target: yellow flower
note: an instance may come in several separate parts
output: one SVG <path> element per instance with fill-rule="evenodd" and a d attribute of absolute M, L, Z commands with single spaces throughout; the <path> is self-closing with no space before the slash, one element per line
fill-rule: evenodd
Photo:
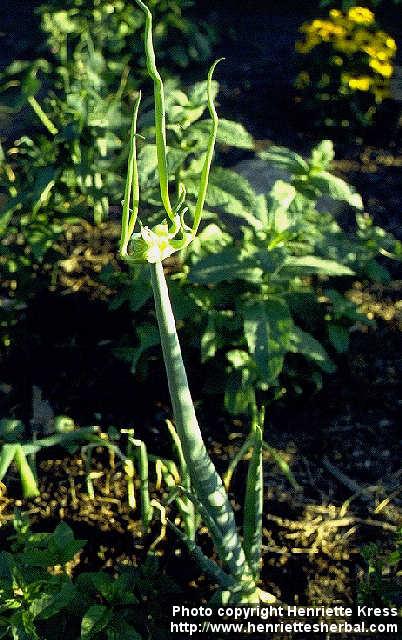
<path fill-rule="evenodd" d="M 363 28 L 357 28 L 354 33 L 354 39 L 361 47 L 364 46 L 368 46 L 373 45 L 374 41 L 372 32 L 371 34 L 367 29 Z"/>
<path fill-rule="evenodd" d="M 386 78 L 390 78 L 392 74 L 393 69 L 392 65 L 387 62 L 383 62 L 374 58 L 371 58 L 369 62 L 369 66 L 376 71 L 381 75 Z"/>
<path fill-rule="evenodd" d="M 387 37 L 385 43 L 387 47 L 393 51 L 396 51 L 396 43 L 394 39 L 390 37 Z"/>
<path fill-rule="evenodd" d="M 370 45 L 362 47 L 362 51 L 368 54 L 370 58 L 373 58 L 384 62 L 389 60 L 389 59 L 394 57 L 394 53 L 383 48 L 383 46 L 373 41 L 374 42 Z"/>
<path fill-rule="evenodd" d="M 376 58 L 381 61 L 383 61 L 383 62 L 388 60 L 388 56 L 387 52 L 383 50 L 378 50 L 377 53 Z"/>
<path fill-rule="evenodd" d="M 347 16 L 348 15 L 349 20 L 358 24 L 362 24 L 369 25 L 374 23 L 375 17 L 373 13 L 367 8 L 363 7 L 353 7 L 349 9 Z"/>
<path fill-rule="evenodd" d="M 333 10 L 330 10 L 329 14 L 331 18 L 336 19 L 342 17 L 342 12 L 336 9 L 331 9 Z"/>
<path fill-rule="evenodd" d="M 368 91 L 370 88 L 370 78 L 367 76 L 359 76 L 361 77 L 349 78 L 348 82 L 349 88 L 354 89 L 352 90 Z"/>

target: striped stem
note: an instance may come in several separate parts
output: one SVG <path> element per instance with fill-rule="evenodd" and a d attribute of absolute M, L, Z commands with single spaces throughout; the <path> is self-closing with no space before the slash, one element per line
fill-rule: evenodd
<path fill-rule="evenodd" d="M 258 579 L 260 570 L 262 543 L 262 525 L 263 503 L 263 474 L 262 451 L 262 428 L 256 424 L 253 428 L 252 440 L 253 438 L 253 449 L 248 468 L 244 509 L 243 532 L 243 543 L 244 551 L 254 578 Z"/>
<path fill-rule="evenodd" d="M 140 483 L 141 515 L 144 529 L 147 530 L 151 521 L 153 509 L 151 503 L 149 489 L 149 467 L 147 450 L 145 444 L 142 440 L 135 439 L 129 436 L 129 442 L 137 451 L 135 454 L 137 458 L 139 467 Z"/>
<path fill-rule="evenodd" d="M 158 323 L 163 354 L 177 432 L 181 442 L 184 457 L 190 476 L 192 486 L 198 499 L 208 513 L 219 532 L 219 540 L 214 540 L 216 546 L 223 550 L 222 560 L 232 574 L 240 581 L 253 581 L 237 531 L 233 510 L 221 480 L 207 452 L 195 413 L 176 329 L 175 321 L 169 297 L 168 289 L 161 262 L 150 264 L 151 280 L 154 295 L 156 315 Z"/>
<path fill-rule="evenodd" d="M 174 427 L 173 423 L 169 420 L 166 421 L 179 462 L 180 473 L 181 479 L 181 483 L 186 490 L 191 491 L 191 481 L 184 455 L 180 439 Z M 196 527 L 196 516 L 194 506 L 186 497 L 185 501 L 187 512 L 184 521 L 186 532 L 189 538 L 195 541 Z"/>

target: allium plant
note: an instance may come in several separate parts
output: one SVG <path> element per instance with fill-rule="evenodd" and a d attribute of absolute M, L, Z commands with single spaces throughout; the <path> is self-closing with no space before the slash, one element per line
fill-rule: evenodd
<path fill-rule="evenodd" d="M 175 200 L 171 199 L 167 155 L 164 86 L 156 65 L 152 33 L 152 14 L 142 0 L 135 0 L 145 14 L 145 47 L 148 73 L 154 84 L 155 132 L 161 201 L 163 205 L 162 221 L 150 228 L 138 220 L 139 231 L 135 230 L 139 208 L 140 193 L 137 164 L 136 143 L 137 118 L 141 96 L 136 99 L 131 130 L 128 169 L 123 207 L 120 255 L 127 263 L 148 263 L 164 360 L 177 433 L 190 480 L 190 487 L 179 489 L 193 504 L 208 528 L 215 545 L 222 567 L 205 556 L 193 540 L 177 531 L 205 572 L 209 573 L 221 586 L 216 598 L 223 602 L 244 602 L 275 601 L 274 597 L 258 588 L 261 553 L 262 467 L 262 433 L 257 418 L 253 427 L 252 454 L 247 481 L 245 504 L 245 523 L 242 540 L 237 530 L 234 512 L 224 485 L 207 451 L 197 419 L 188 383 L 162 263 L 164 259 L 190 244 L 196 236 L 202 216 L 218 125 L 218 118 L 213 101 L 212 78 L 218 60 L 210 68 L 207 85 L 209 110 L 211 121 L 209 140 L 200 176 L 198 193 L 192 224 L 186 224 L 186 193 L 183 183 L 176 184 Z"/>

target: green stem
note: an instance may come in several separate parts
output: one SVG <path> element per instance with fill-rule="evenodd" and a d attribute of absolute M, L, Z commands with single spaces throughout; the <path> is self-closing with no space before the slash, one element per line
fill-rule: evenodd
<path fill-rule="evenodd" d="M 222 560 L 227 566 L 232 574 L 242 581 L 253 582 L 237 532 L 234 513 L 225 490 L 206 449 L 195 413 L 181 352 L 167 286 L 161 262 L 150 264 L 151 280 L 155 302 L 155 306 L 168 382 L 177 431 L 181 442 L 184 456 L 194 490 L 198 499 L 204 506 L 220 534 L 220 539 L 215 542 L 216 546 L 223 550 Z"/>
<path fill-rule="evenodd" d="M 244 540 L 243 545 L 246 557 L 255 579 L 259 579 L 262 545 L 263 489 L 263 473 L 262 450 L 262 430 L 259 425 L 255 424 L 252 430 L 253 449 L 248 468 L 244 506 L 243 533 Z"/>
<path fill-rule="evenodd" d="M 30 105 L 42 123 L 46 128 L 52 135 L 56 135 L 58 132 L 58 130 L 43 110 L 41 106 L 38 102 L 34 96 L 28 96 L 27 100 Z"/>
<path fill-rule="evenodd" d="M 244 457 L 250 448 L 252 444 L 252 439 L 249 435 L 230 463 L 226 472 L 223 477 L 224 485 L 227 491 L 229 490 L 230 484 L 234 473 L 237 467 L 240 462 Z"/>
<path fill-rule="evenodd" d="M 210 169 L 213 157 L 214 149 L 218 127 L 218 116 L 214 104 L 212 92 L 212 77 L 216 66 L 224 58 L 222 58 L 215 61 L 209 70 L 207 83 L 208 97 L 208 107 L 212 121 L 212 125 L 208 142 L 206 155 L 201 173 L 199 191 L 195 208 L 193 228 L 191 229 L 194 236 L 196 235 L 201 219 L 207 191 Z"/>
<path fill-rule="evenodd" d="M 179 462 L 181 481 L 182 485 L 186 490 L 191 491 L 191 481 L 184 455 L 180 439 L 174 427 L 173 423 L 169 420 L 166 421 L 169 430 Z M 190 539 L 195 540 L 196 526 L 196 516 L 194 506 L 187 498 L 185 502 L 187 509 L 186 517 L 184 521 L 187 535 Z"/>
<path fill-rule="evenodd" d="M 122 216 L 122 227 L 120 247 L 120 251 L 122 256 L 126 255 L 129 242 L 132 234 L 133 234 L 139 206 L 139 183 L 136 148 L 136 135 L 138 111 L 141 98 L 141 91 L 137 98 L 134 106 L 132 123 L 131 126 L 127 175 L 123 205 Z M 133 199 L 132 206 L 132 213 L 130 216 L 130 204 L 131 194 Z"/>
<path fill-rule="evenodd" d="M 145 444 L 142 440 L 135 439 L 129 436 L 129 441 L 133 447 L 137 449 L 138 453 L 135 454 L 137 458 L 139 467 L 140 481 L 141 512 L 141 517 L 144 529 L 147 530 L 151 521 L 153 509 L 151 503 L 149 489 L 149 467 L 147 450 Z"/>
<path fill-rule="evenodd" d="M 229 587 L 233 586 L 233 578 L 227 574 L 213 561 L 208 558 L 197 544 L 183 533 L 183 532 L 170 521 L 168 521 L 168 526 L 174 531 L 176 535 L 186 546 L 189 552 L 194 558 L 202 570 L 220 585 L 224 587 Z"/>
<path fill-rule="evenodd" d="M 18 470 L 21 479 L 21 483 L 23 495 L 24 498 L 33 498 L 38 496 L 40 492 L 39 492 L 34 475 L 29 465 L 25 454 L 21 445 L 16 445 L 14 460 Z"/>
<path fill-rule="evenodd" d="M 12 462 L 14 458 L 17 446 L 16 444 L 5 444 L 1 446 L 0 455 L 0 483 L 2 481 L 8 470 L 8 469 Z"/>
<path fill-rule="evenodd" d="M 153 46 L 152 31 L 152 16 L 151 12 L 145 4 L 140 0 L 135 0 L 145 14 L 145 45 L 147 70 L 154 83 L 155 123 L 155 131 L 157 154 L 158 168 L 161 196 L 164 207 L 169 218 L 173 221 L 174 215 L 169 198 L 168 185 L 167 151 L 166 138 L 166 119 L 164 89 L 162 80 L 156 66 L 155 54 Z"/>

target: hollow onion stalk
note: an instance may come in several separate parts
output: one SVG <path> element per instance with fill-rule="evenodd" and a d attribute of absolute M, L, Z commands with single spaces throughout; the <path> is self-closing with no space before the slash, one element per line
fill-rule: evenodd
<path fill-rule="evenodd" d="M 212 76 L 218 60 L 211 67 L 207 80 L 208 104 L 211 121 L 209 139 L 202 169 L 192 228 L 184 224 L 184 202 L 186 194 L 183 185 L 177 185 L 178 200 L 173 210 L 170 203 L 168 188 L 169 177 L 168 172 L 166 134 L 166 122 L 163 83 L 157 70 L 152 39 L 152 15 L 142 0 L 135 0 L 145 14 L 145 47 L 148 71 L 154 85 L 155 123 L 158 170 L 162 202 L 171 224 L 165 221 L 151 229 L 142 226 L 141 233 L 133 233 L 138 209 L 138 200 L 133 205 L 133 212 L 130 216 L 130 198 L 132 192 L 135 200 L 139 193 L 138 174 L 136 167 L 136 126 L 139 98 L 135 106 L 131 130 L 128 171 L 123 209 L 123 221 L 119 255 L 128 262 L 148 262 L 162 349 L 178 440 L 176 446 L 182 456 L 180 463 L 183 478 L 190 477 L 190 486 L 181 487 L 182 493 L 196 506 L 207 525 L 223 565 L 229 576 L 227 583 L 218 593 L 222 602 L 258 602 L 262 600 L 273 602 L 276 598 L 257 589 L 256 580 L 258 575 L 261 547 L 260 540 L 262 508 L 262 431 L 256 427 L 253 436 L 253 453 L 247 481 L 244 548 L 237 530 L 234 512 L 227 493 L 204 444 L 191 395 L 162 264 L 164 258 L 183 248 L 194 239 L 201 220 L 207 189 L 218 125 L 218 117 L 213 103 Z M 205 559 L 205 567 L 226 581 L 219 567 L 212 569 L 211 560 Z M 188 546 L 201 558 L 195 543 L 182 534 Z M 181 238 L 175 237 L 181 232 Z"/>

